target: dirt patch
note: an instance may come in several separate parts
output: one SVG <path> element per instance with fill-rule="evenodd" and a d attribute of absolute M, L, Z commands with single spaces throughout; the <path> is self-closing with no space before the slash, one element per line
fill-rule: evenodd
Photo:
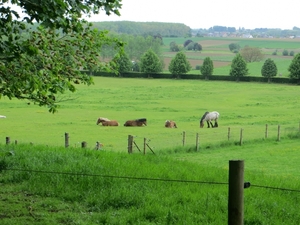
<path fill-rule="evenodd" d="M 200 43 L 202 47 L 218 46 L 221 45 L 228 45 L 232 43 L 234 41 L 230 40 L 231 41 L 227 40 L 204 40 L 202 41 L 198 41 L 199 45 Z"/>
<path fill-rule="evenodd" d="M 188 60 L 190 63 L 192 67 L 192 69 L 196 69 L 194 68 L 198 65 L 202 66 L 201 65 L 203 64 L 203 60 L 192 59 L 188 59 Z M 214 68 L 217 68 L 226 66 L 230 64 L 230 62 L 218 61 L 213 61 Z M 168 70 L 168 67 L 172 59 L 173 58 L 164 58 L 164 63 L 165 65 L 164 70 Z"/>

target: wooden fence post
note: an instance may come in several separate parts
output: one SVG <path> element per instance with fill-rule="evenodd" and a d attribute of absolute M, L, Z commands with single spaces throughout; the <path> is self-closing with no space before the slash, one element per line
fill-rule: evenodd
<path fill-rule="evenodd" d="M 265 133 L 265 138 L 268 138 L 268 124 L 266 124 Z"/>
<path fill-rule="evenodd" d="M 69 134 L 67 133 L 65 133 L 65 148 L 69 147 Z"/>
<path fill-rule="evenodd" d="M 6 137 L 6 144 L 10 144 L 10 137 Z"/>
<path fill-rule="evenodd" d="M 241 127 L 240 134 L 240 145 L 242 145 L 243 141 L 243 129 Z"/>
<path fill-rule="evenodd" d="M 196 133 L 196 150 L 198 153 L 199 149 L 199 133 Z"/>
<path fill-rule="evenodd" d="M 146 138 L 144 138 L 143 148 L 144 156 L 146 153 Z"/>
<path fill-rule="evenodd" d="M 278 132 L 277 137 L 277 141 L 280 141 L 280 125 L 278 125 Z"/>
<path fill-rule="evenodd" d="M 81 143 L 81 147 L 84 148 L 88 147 L 87 146 L 87 142 L 85 141 L 84 141 Z"/>
<path fill-rule="evenodd" d="M 133 136 L 132 135 L 128 135 L 128 152 L 129 154 L 132 153 L 133 145 Z"/>
<path fill-rule="evenodd" d="M 230 139 L 230 127 L 228 127 L 228 142 Z"/>
<path fill-rule="evenodd" d="M 244 216 L 244 161 L 242 160 L 230 160 L 229 163 L 229 181 L 228 202 L 228 225 L 241 225 L 243 224 Z"/>
<path fill-rule="evenodd" d="M 184 130 L 183 132 L 183 136 L 182 143 L 183 141 L 183 146 L 185 146 L 185 144 L 186 134 Z"/>
<path fill-rule="evenodd" d="M 16 139 L 14 143 L 16 144 L 14 145 L 17 145 L 18 141 Z"/>

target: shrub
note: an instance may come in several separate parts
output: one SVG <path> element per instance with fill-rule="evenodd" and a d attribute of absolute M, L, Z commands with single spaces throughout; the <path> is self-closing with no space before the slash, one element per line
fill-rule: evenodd
<path fill-rule="evenodd" d="M 282 55 L 284 56 L 288 56 L 289 54 L 288 50 L 284 49 L 286 50 L 283 50 Z"/>

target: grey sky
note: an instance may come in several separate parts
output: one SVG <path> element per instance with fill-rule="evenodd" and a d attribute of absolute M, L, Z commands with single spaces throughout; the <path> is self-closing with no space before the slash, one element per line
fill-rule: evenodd
<path fill-rule="evenodd" d="M 117 20 L 149 22 L 169 22 L 182 23 L 192 28 L 208 28 L 215 25 L 240 28 L 238 27 L 242 27 L 250 29 L 259 28 L 272 28 L 291 29 L 295 26 L 300 27 L 300 16 L 299 11 L 300 5 L 299 0 L 286 0 L 282 1 L 276 0 L 253 0 L 249 1 L 239 0 L 211 0 L 207 1 L 193 0 L 178 1 L 172 0 L 122 0 L 123 7 L 120 11 L 122 15 L 119 17 L 114 15 L 106 16 L 102 11 L 100 15 L 95 15 L 88 19 L 90 21 L 115 21 Z"/>

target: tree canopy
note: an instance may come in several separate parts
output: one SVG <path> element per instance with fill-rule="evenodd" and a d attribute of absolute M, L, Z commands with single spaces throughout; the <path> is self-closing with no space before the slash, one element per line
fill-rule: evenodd
<path fill-rule="evenodd" d="M 124 72 L 128 72 L 132 71 L 133 67 L 133 62 L 131 62 L 131 61 L 126 53 L 122 54 L 121 54 L 119 58 L 118 57 L 116 64 L 117 62 L 117 69 L 119 73 L 119 74 L 121 77 Z"/>
<path fill-rule="evenodd" d="M 242 57 L 243 57 L 245 61 L 250 63 L 253 62 L 259 62 L 265 57 L 259 48 L 247 46 L 240 50 L 240 53 Z"/>
<path fill-rule="evenodd" d="M 214 65 L 213 67 L 213 62 L 210 57 L 206 57 L 203 62 L 203 64 L 200 68 L 200 71 L 202 75 L 204 75 L 207 79 L 207 77 L 212 75 L 213 73 Z"/>
<path fill-rule="evenodd" d="M 232 61 L 230 73 L 230 76 L 232 76 L 236 77 L 237 81 L 238 81 L 240 77 L 246 76 L 248 73 L 247 63 L 246 62 L 240 54 L 238 53 L 234 58 Z"/>
<path fill-rule="evenodd" d="M 177 76 L 178 78 L 180 74 L 185 74 L 190 71 L 192 67 L 191 66 L 184 53 L 180 51 L 175 56 L 171 61 L 169 65 L 169 70 L 172 74 Z"/>
<path fill-rule="evenodd" d="M 154 73 L 161 72 L 163 68 L 163 65 L 160 59 L 155 52 L 151 49 L 150 49 L 146 52 L 145 52 L 141 58 L 140 66 L 141 68 L 141 72 L 147 73 L 148 75 L 152 73 Z"/>
<path fill-rule="evenodd" d="M 264 63 L 261 69 L 261 72 L 262 76 L 267 77 L 268 79 L 269 82 L 271 80 L 269 79 L 277 75 L 277 67 L 275 63 L 272 59 L 268 58 Z"/>
<path fill-rule="evenodd" d="M 300 79 L 300 53 L 299 53 L 295 55 L 290 65 L 289 66 L 288 70 L 290 73 L 289 75 L 291 78 Z"/>
<path fill-rule="evenodd" d="M 86 74 L 81 73 L 79 69 L 107 70 L 112 72 L 114 67 L 114 62 L 101 62 L 99 59 L 99 52 L 103 45 L 111 45 L 116 48 L 118 53 L 122 53 L 124 43 L 115 38 L 111 38 L 107 35 L 107 31 L 99 31 L 92 29 L 92 25 L 83 19 L 83 16 L 88 16 L 92 14 L 97 14 L 103 11 L 108 15 L 113 14 L 120 15 L 119 10 L 121 7 L 120 0 L 91 0 L 87 1 L 73 0 L 43 0 L 37 1 L 18 0 L 9 2 L 12 4 L 0 4 L 0 97 L 5 96 L 11 99 L 24 99 L 39 105 L 49 107 L 49 112 L 55 112 L 61 99 L 59 95 L 68 91 L 75 92 L 75 85 L 80 83 L 89 85 L 93 83 L 91 77 Z M 12 5 L 19 7 L 22 14 L 12 9 Z M 32 27 L 35 22 L 37 29 Z"/>

